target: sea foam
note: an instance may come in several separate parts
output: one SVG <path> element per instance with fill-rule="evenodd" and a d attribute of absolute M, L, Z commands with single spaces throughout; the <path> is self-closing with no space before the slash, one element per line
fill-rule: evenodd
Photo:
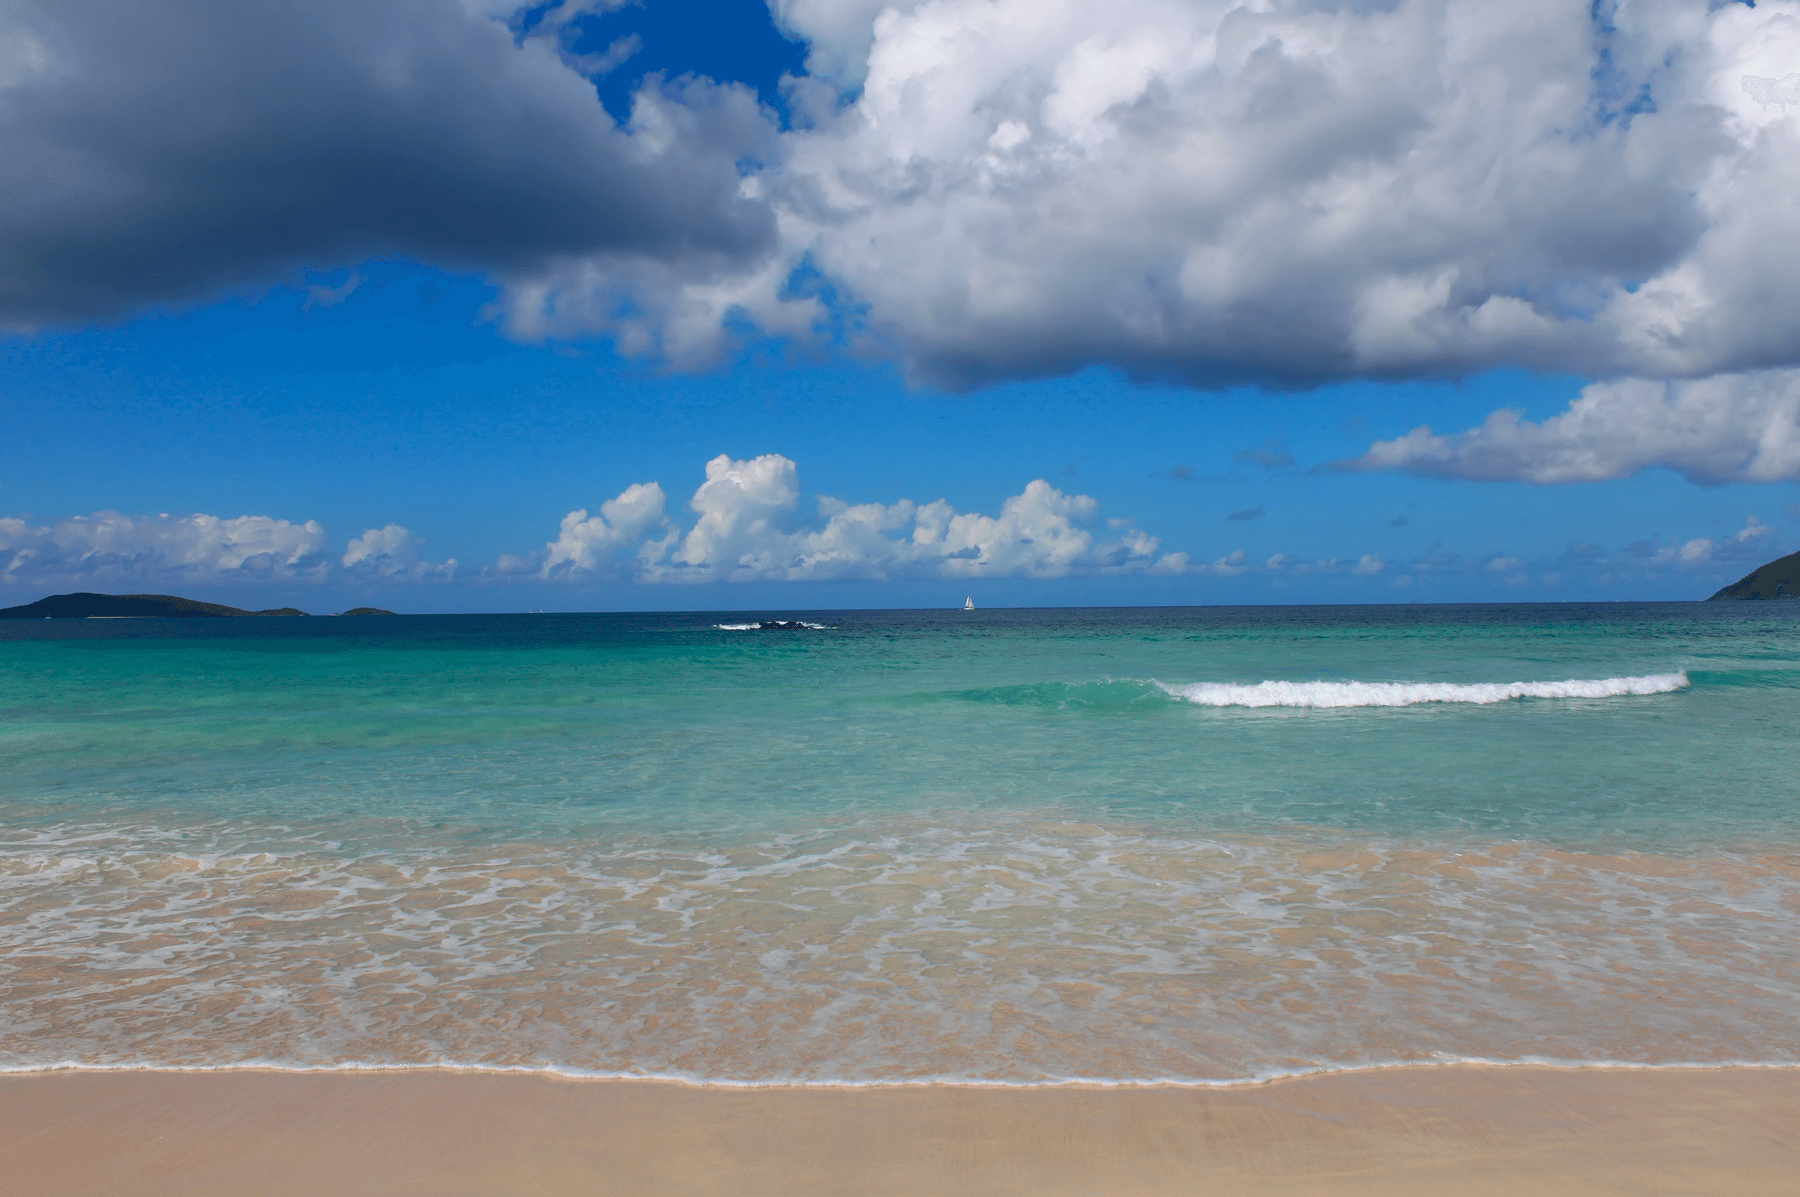
<path fill-rule="evenodd" d="M 756 831 L 464 845 L 390 838 L 371 854 L 282 828 L 86 824 L 0 833 L 0 966 L 0 1072 L 63 1067 L 470 1067 L 749 1083 L 1241 1081 L 1289 1073 L 1452 1058 L 1600 1063 L 1800 1063 L 1793 1010 L 1800 1001 L 1800 859 L 1786 843 L 1758 853 L 1604 854 L 1534 844 L 1408 839 L 1299 828 L 1281 835 L 1206 835 L 1129 823 L 941 808 L 797 832 Z"/>
<path fill-rule="evenodd" d="M 1197 683 L 1178 685 L 1155 683 L 1166 693 L 1189 702 L 1210 706 L 1337 708 L 1404 706 L 1429 703 L 1489 704 L 1525 698 L 1601 698 L 1669 693 L 1689 686 L 1685 672 L 1641 676 L 1500 683 L 1478 683 L 1281 681 L 1267 680 L 1252 685 L 1221 683 Z"/>
<path fill-rule="evenodd" d="M 812 630 L 830 630 L 830 626 L 801 620 L 773 620 L 764 622 L 748 622 L 712 625 L 717 629 L 728 631 L 740 631 L 774 629 L 787 630 L 802 628 Z"/>

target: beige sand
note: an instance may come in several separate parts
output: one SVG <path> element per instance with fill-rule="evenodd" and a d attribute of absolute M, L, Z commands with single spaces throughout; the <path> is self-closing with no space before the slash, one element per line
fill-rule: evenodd
<path fill-rule="evenodd" d="M 0 1077 L 0 1194 L 710 1194 L 753 1195 L 1208 1194 L 1794 1194 L 1800 1191 L 1800 1070 L 1625 1071 L 1444 1067 L 1336 1074 L 1226 1090 L 970 1087 L 741 1090 L 657 1082 L 569 1081 L 526 1075 L 444 1073 L 54 1073 Z"/>

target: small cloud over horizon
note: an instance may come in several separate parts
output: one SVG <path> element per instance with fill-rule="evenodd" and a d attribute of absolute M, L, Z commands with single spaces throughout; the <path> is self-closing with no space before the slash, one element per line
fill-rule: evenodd
<path fill-rule="evenodd" d="M 1269 439 L 1261 446 L 1239 451 L 1234 454 L 1234 461 L 1243 464 L 1254 464 L 1266 470 L 1271 470 L 1293 466 L 1296 462 L 1283 443 L 1274 439 Z"/>

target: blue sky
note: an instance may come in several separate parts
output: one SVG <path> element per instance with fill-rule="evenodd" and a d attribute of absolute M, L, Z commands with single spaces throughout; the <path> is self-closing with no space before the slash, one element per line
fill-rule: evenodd
<path fill-rule="evenodd" d="M 91 224 L 44 206 L 0 229 L 0 399 L 12 452 L 0 480 L 0 605 L 71 589 L 168 591 L 245 605 L 332 610 L 366 601 L 404 611 L 1700 598 L 1800 540 L 1795 359 L 1788 320 L 1711 323 L 1741 279 L 1753 311 L 1781 310 L 1759 268 L 1716 245 L 1789 231 L 1779 208 L 1734 212 L 1697 179 L 1675 198 L 1618 171 L 1671 131 L 1617 132 L 1653 119 L 1584 108 L 1593 129 L 1557 147 L 1557 168 L 1643 218 L 1588 262 L 1556 265 L 1584 215 L 1487 193 L 1443 245 L 1367 250 L 1372 233 L 1318 261 L 1280 258 L 1320 232 L 1284 215 L 1286 235 L 1230 232 L 1295 185 L 1240 166 L 1240 194 L 1204 237 L 1183 205 L 1232 168 L 1162 178 L 1149 151 L 1119 148 L 1122 113 L 1186 79 L 1194 102 L 1165 105 L 1158 145 L 1233 154 L 1219 123 L 1252 82 L 1160 74 L 1127 56 L 1088 65 L 1110 142 L 1066 120 L 1061 144 L 1027 161 L 1069 104 L 1081 11 L 1063 40 L 994 24 L 991 11 L 901 11 L 843 34 L 852 5 L 602 4 L 468 14 L 401 6 L 507 30 L 511 50 L 471 42 L 499 64 L 496 96 L 551 86 L 577 119 L 613 140 L 508 149 L 506 162 L 461 124 L 392 131 L 468 201 L 451 208 L 377 166 L 331 171 L 375 150 L 336 148 L 341 115 L 314 129 L 273 126 L 271 157 L 245 162 L 241 138 L 162 147 L 183 171 L 215 178 L 190 206 L 155 198 L 185 184 L 103 190 L 116 165 L 70 186 Z M 1705 43 L 1718 62 L 1681 79 L 1648 75 L 1663 113 L 1719 110 L 1714 77 L 1768 51 L 1768 27 L 1717 24 Z M 70 153 L 70 126 L 26 70 L 0 134 L 35 153 Z M 76 70 L 105 65 L 94 13 L 31 14 L 23 37 Z M 1791 169 L 1795 121 L 1744 94 L 1737 169 Z M 987 122 L 982 182 L 966 181 L 972 157 L 953 136 L 927 143 L 961 86 Z M 1310 77 L 1293 28 L 1265 56 L 1301 104 Z M 1120 43 L 1135 24 L 1159 46 L 1175 10 L 1146 0 L 1118 13 Z M 1306 184 L 1332 201 L 1367 185 L 1375 157 Z M 1472 178 L 1479 163 L 1447 160 L 1387 175 L 1397 195 L 1433 174 Z M 818 217 L 820 188 L 864 186 L 852 212 Z M 1692 30 L 1628 31 L 1644 62 Z M 129 104 L 86 100 L 78 119 L 124 128 Z M 1624 36 L 1590 20 L 1569 35 L 1585 53 Z M 1416 120 L 1475 120 L 1434 92 Z M 321 17 L 320 52 L 354 64 L 370 47 L 332 42 Z M 645 483 L 658 494 L 598 520 L 602 505 Z M 1534 141 L 1487 151 L 1528 175 Z M 202 79 L 194 103 L 216 104 L 237 78 Z M 883 507 L 835 522 L 820 497 Z M 259 31 L 207 28 L 248 55 Z M 944 500 L 947 526 L 896 505 Z M 173 94 L 177 80 L 152 74 L 132 94 Z M 1020 78 L 1065 81 L 1026 103 Z M 913 104 L 906 72 L 931 82 L 931 99 Z M 107 137 L 76 137 L 81 154 L 103 159 Z M 277 192 L 251 171 L 295 171 Z M 1351 67 L 1319 69 L 1354 95 Z M 1124 155 L 1087 181 L 1078 163 Z"/>

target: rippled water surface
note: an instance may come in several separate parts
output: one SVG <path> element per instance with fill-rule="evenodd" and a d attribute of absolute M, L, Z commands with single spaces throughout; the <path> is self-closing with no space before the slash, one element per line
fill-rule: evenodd
<path fill-rule="evenodd" d="M 1800 1061 L 1800 604 L 1665 605 L 802 613 L 0 622 L 0 1066 L 449 1063 L 745 1080 L 1227 1080 L 1298 1069 L 1451 1057 L 1645 1062 Z"/>

